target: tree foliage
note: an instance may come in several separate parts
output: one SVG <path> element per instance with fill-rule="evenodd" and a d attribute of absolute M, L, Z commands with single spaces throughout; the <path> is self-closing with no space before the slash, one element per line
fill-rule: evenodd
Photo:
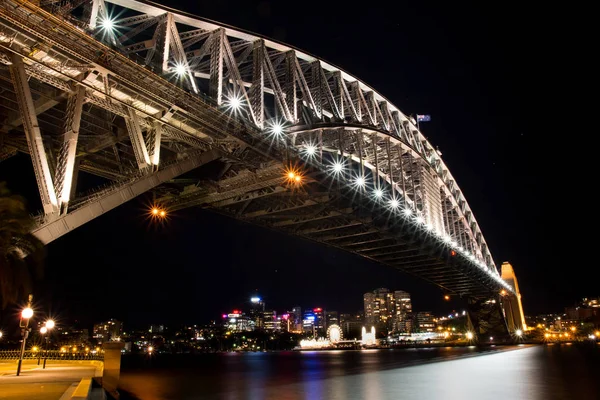
<path fill-rule="evenodd" d="M 27 295 L 31 292 L 33 281 L 42 278 L 44 249 L 43 244 L 30 232 L 35 225 L 35 220 L 28 214 L 24 199 L 20 196 L 12 194 L 7 188 L 5 183 L 0 182 L 0 305 L 2 309 L 10 304 L 25 300 Z"/>

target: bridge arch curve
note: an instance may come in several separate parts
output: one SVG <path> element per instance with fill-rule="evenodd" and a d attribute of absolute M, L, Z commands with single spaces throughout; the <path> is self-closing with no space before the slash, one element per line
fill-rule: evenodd
<path fill-rule="evenodd" d="M 460 188 L 438 152 L 401 110 L 364 82 L 332 64 L 287 45 L 149 2 L 129 0 L 75 0 L 65 3 L 50 0 L 41 3 L 46 11 L 22 0 L 3 0 L 6 12 L 2 15 L 2 34 L 13 41 L 1 40 L 1 59 L 19 79 L 18 88 L 27 90 L 23 77 L 34 77 L 41 93 L 49 87 L 62 91 L 69 100 L 64 110 L 70 127 L 57 132 L 65 136 L 81 129 L 92 131 L 90 120 L 98 120 L 99 111 L 111 113 L 118 121 L 109 123 L 119 146 L 109 161 L 105 145 L 77 137 L 58 146 L 62 157 L 56 177 L 43 165 L 36 167 L 40 192 L 52 193 L 72 183 L 75 151 L 82 148 L 82 170 L 100 175 L 120 185 L 128 179 L 141 179 L 149 184 L 131 191 L 148 190 L 185 171 L 168 167 L 186 157 L 189 169 L 199 164 L 189 161 L 197 152 L 215 152 L 228 164 L 214 195 L 209 188 L 163 192 L 164 197 L 178 207 L 199 204 L 233 206 L 232 198 L 262 198 L 267 187 L 274 193 L 282 192 L 273 172 L 286 163 L 286 154 L 291 153 L 325 182 L 331 182 L 331 164 L 337 158 L 347 163 L 348 169 L 367 177 L 370 191 L 381 188 L 386 193 L 380 198 L 364 196 L 370 202 L 366 209 L 384 211 L 414 224 L 421 233 L 417 247 L 424 246 L 434 253 L 434 263 L 425 266 L 459 272 L 462 278 L 431 278 L 434 283 L 459 293 L 469 293 L 474 287 L 467 282 L 472 280 L 492 293 L 504 286 L 480 228 Z M 44 222 L 66 233 L 77 225 L 67 221 L 70 211 L 79 211 L 65 192 L 46 201 Z M 346 184 L 342 192 L 354 200 L 356 189 L 345 174 L 332 179 Z M 244 193 L 231 189 L 249 176 L 253 181 Z M 19 107 L 31 105 L 37 99 L 16 94 Z M 26 127 L 35 126 L 36 110 L 26 114 Z M 36 160 L 44 148 L 29 148 Z M 398 212 L 385 203 L 398 199 Z M 162 169 L 171 168 L 169 174 L 159 177 Z M 316 157 L 305 150 L 314 146 Z M 89 215 L 97 215 L 109 208 L 103 208 Z"/>

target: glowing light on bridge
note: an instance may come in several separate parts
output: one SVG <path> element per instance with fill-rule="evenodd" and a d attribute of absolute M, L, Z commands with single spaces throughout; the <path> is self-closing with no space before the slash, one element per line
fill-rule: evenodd
<path fill-rule="evenodd" d="M 379 199 L 383 197 L 383 191 L 380 189 L 375 189 L 374 192 L 374 196 Z"/>
<path fill-rule="evenodd" d="M 362 188 L 365 186 L 366 182 L 364 177 L 362 176 L 358 176 L 354 181 L 354 186 Z"/>
<path fill-rule="evenodd" d="M 467 332 L 465 336 L 466 336 L 467 340 L 473 340 L 474 336 L 474 334 L 473 333 L 469 331 L 470 332 Z"/>
<path fill-rule="evenodd" d="M 313 156 L 315 155 L 317 150 L 316 146 L 312 145 L 313 144 L 308 144 L 304 149 L 304 153 L 309 156 Z"/>
<path fill-rule="evenodd" d="M 242 99 L 235 95 L 231 95 L 233 96 L 229 97 L 226 105 L 229 109 L 233 111 L 237 111 L 241 108 L 242 104 Z"/>
<path fill-rule="evenodd" d="M 518 329 L 515 331 L 515 335 L 518 337 L 522 337 L 523 333 L 524 332 L 520 329 Z"/>
<path fill-rule="evenodd" d="M 285 176 L 286 178 L 289 183 L 299 184 L 303 182 L 303 177 L 300 171 L 299 171 L 295 169 L 291 168 L 287 170 L 286 169 Z"/>
<path fill-rule="evenodd" d="M 333 171 L 334 175 L 338 175 L 341 174 L 344 169 L 344 163 L 338 160 L 331 165 L 331 170 Z"/>
<path fill-rule="evenodd" d="M 284 127 L 281 123 L 277 122 L 276 122 L 272 124 L 270 128 L 271 133 L 277 136 L 278 136 L 282 135 L 284 131 Z"/>
<path fill-rule="evenodd" d="M 407 217 L 412 215 L 413 213 L 413 211 L 409 208 L 405 208 L 403 211 L 404 215 L 407 216 Z"/>
<path fill-rule="evenodd" d="M 153 206 L 150 210 L 150 216 L 154 219 L 165 219 L 167 215 L 167 211 L 164 209 L 157 206 Z"/>
<path fill-rule="evenodd" d="M 392 209 L 396 209 L 400 206 L 400 202 L 396 199 L 391 199 L 389 203 L 389 204 Z"/>
<path fill-rule="evenodd" d="M 185 64 L 183 63 L 176 63 L 175 67 L 175 71 L 176 75 L 180 76 L 184 75 L 187 71 L 187 68 Z"/>
<path fill-rule="evenodd" d="M 417 216 L 415 220 L 416 220 L 416 222 L 420 224 L 424 224 L 425 222 L 424 218 L 421 216 Z"/>
<path fill-rule="evenodd" d="M 100 23 L 101 28 L 109 32 L 113 31 L 115 28 L 114 20 L 110 18 L 104 18 Z"/>

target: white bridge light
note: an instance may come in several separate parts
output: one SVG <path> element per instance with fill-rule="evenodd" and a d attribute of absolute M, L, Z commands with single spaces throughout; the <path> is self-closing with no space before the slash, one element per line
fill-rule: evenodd
<path fill-rule="evenodd" d="M 397 209 L 400 205 L 399 201 L 396 199 L 391 199 L 389 203 L 390 207 L 394 209 Z"/>
<path fill-rule="evenodd" d="M 403 211 L 404 215 L 407 216 L 407 217 L 412 215 L 413 213 L 413 211 L 409 208 L 405 208 Z"/>
<path fill-rule="evenodd" d="M 235 96 L 233 96 L 229 98 L 228 103 L 230 104 L 228 104 L 231 109 L 235 111 L 239 109 L 241 107 L 242 101 L 239 97 Z"/>
<path fill-rule="evenodd" d="M 333 171 L 336 175 L 341 173 L 342 172 L 344 167 L 342 163 L 338 161 L 335 161 L 331 167 Z"/>
<path fill-rule="evenodd" d="M 103 29 L 107 31 L 111 31 L 115 28 L 114 21 L 114 20 L 110 18 L 106 18 L 101 21 L 100 25 Z"/>
<path fill-rule="evenodd" d="M 312 156 L 316 154 L 316 146 L 308 144 L 305 148 L 305 153 L 310 156 Z"/>
<path fill-rule="evenodd" d="M 356 178 L 354 184 L 355 182 L 355 186 L 360 187 L 364 187 L 365 185 L 365 178 L 362 176 L 360 176 Z"/>
<path fill-rule="evenodd" d="M 283 132 L 283 127 L 281 124 L 277 123 L 275 123 L 272 127 L 271 129 L 273 134 L 277 135 L 281 135 Z"/>
<path fill-rule="evenodd" d="M 186 66 L 182 63 L 177 63 L 175 67 L 175 73 L 179 76 L 180 76 L 186 73 Z"/>
<path fill-rule="evenodd" d="M 380 189 L 375 189 L 374 192 L 374 196 L 377 198 L 382 198 L 383 196 L 383 191 Z"/>
<path fill-rule="evenodd" d="M 424 218 L 422 216 L 418 216 L 416 219 L 416 222 L 420 224 L 424 224 L 425 222 Z"/>

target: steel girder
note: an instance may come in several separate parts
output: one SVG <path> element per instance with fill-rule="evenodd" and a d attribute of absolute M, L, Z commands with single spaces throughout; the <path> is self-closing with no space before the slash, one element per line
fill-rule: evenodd
<path fill-rule="evenodd" d="M 0 62 L 13 65 L 11 59 L 22 59 L 22 74 L 66 94 L 69 99 L 83 92 L 88 105 L 81 113 L 81 131 L 89 128 L 99 110 L 111 116 L 110 129 L 89 140 L 79 133 L 84 150 L 79 168 L 112 179 L 142 179 L 151 165 L 155 170 L 163 157 L 170 163 L 183 153 L 198 149 L 219 149 L 233 176 L 249 169 L 258 178 L 237 188 L 226 182 L 231 176 L 214 183 L 202 181 L 187 190 L 169 190 L 163 201 L 174 209 L 202 205 L 344 249 L 403 268 L 420 266 L 406 258 L 400 265 L 380 252 L 388 247 L 397 254 L 406 246 L 464 272 L 473 280 L 496 290 L 499 284 L 494 262 L 476 221 L 464 197 L 438 153 L 416 128 L 414 122 L 372 88 L 339 68 L 285 45 L 155 5 L 129 0 L 103 0 L 77 1 L 58 8 L 48 3 L 60 19 L 23 0 L 0 0 Z M 283 166 L 290 158 L 300 158 L 307 168 L 318 172 L 319 193 L 328 192 L 332 194 L 325 203 L 313 204 L 309 193 L 293 192 L 276 175 L 259 177 L 259 171 L 271 162 Z M 422 224 L 400 217 L 380 200 L 373 201 L 371 190 L 383 190 L 386 201 L 398 201 L 398 205 L 411 211 Z M 343 162 L 347 172 L 329 180 L 326 172 L 333 161 Z M 458 267 L 444 259 L 451 248 L 460 248 Z M 114 12 L 126 11 L 126 17 L 112 22 L 116 29 L 108 29 L 105 23 Z M 357 177 L 368 180 L 367 189 L 351 190 Z M 23 142 L 11 136 L 8 145 L 22 150 Z M 87 8 L 77 18 L 69 13 L 82 4 Z M 272 204 L 283 199 L 293 200 L 282 208 Z M 40 121 L 44 122 L 55 112 L 42 112 Z M 64 162 L 59 164 L 60 177 L 65 175 Z M 283 121 L 283 138 L 276 132 Z M 37 114 L 34 105 L 28 119 Z M 69 100 L 66 115 L 72 115 Z M 273 109 L 266 109 L 266 104 L 275 104 Z"/>

